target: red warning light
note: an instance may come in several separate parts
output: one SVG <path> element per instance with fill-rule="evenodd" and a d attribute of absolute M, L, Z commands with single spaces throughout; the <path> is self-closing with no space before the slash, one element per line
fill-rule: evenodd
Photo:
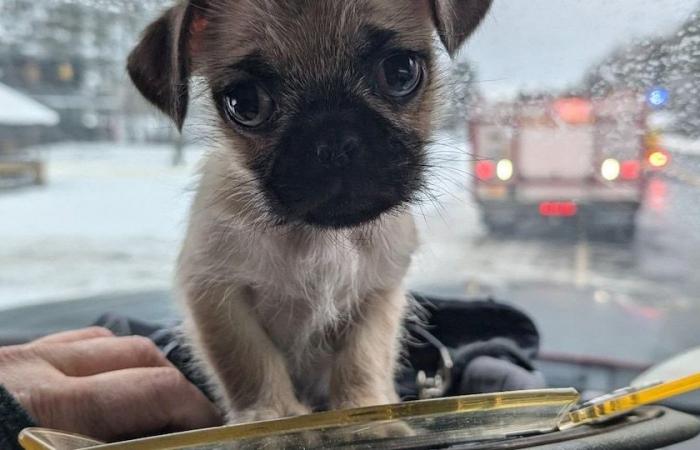
<path fill-rule="evenodd" d="M 639 179 L 641 171 L 641 165 L 639 161 L 635 160 L 630 160 L 628 161 L 624 161 L 621 165 L 621 178 L 624 180 L 635 180 Z"/>
<path fill-rule="evenodd" d="M 478 161 L 475 166 L 475 170 L 477 178 L 482 181 L 488 181 L 493 179 L 496 173 L 496 164 L 492 161 Z"/>
<path fill-rule="evenodd" d="M 591 102 L 582 98 L 574 97 L 556 100 L 552 106 L 555 113 L 565 122 L 573 125 L 577 125 L 591 123 L 593 120 L 593 106 Z"/>
<path fill-rule="evenodd" d="M 575 202 L 567 201 L 562 202 L 542 202 L 539 206 L 539 211 L 542 216 L 547 217 L 572 217 L 577 215 L 578 211 L 578 207 Z"/>

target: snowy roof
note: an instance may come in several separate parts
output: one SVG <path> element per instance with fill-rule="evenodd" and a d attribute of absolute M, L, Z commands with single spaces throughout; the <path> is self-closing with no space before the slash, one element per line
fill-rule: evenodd
<path fill-rule="evenodd" d="M 1 83 L 0 84 L 0 125 L 21 126 L 30 126 L 35 125 L 52 126 L 59 123 L 59 116 L 55 111 L 45 106 L 31 98 Z"/>

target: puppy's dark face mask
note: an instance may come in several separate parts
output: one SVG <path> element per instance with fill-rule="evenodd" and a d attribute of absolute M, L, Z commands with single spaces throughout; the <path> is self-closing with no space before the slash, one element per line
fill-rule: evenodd
<path fill-rule="evenodd" d="M 425 143 L 430 133 L 439 82 L 435 65 L 435 29 L 450 53 L 454 52 L 487 12 L 490 0 L 357 0 L 347 1 L 325 0 L 211 0 L 187 2 L 175 7 L 151 27 L 129 60 L 129 70 L 136 85 L 148 99 L 170 114 L 180 126 L 185 119 L 187 79 L 194 69 L 207 80 L 219 117 L 219 127 L 258 181 L 271 211 L 280 222 L 309 224 L 321 227 L 340 228 L 364 224 L 413 200 L 423 185 Z"/>

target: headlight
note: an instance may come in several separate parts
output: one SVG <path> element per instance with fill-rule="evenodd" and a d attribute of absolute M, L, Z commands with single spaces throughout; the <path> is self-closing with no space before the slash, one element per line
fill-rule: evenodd
<path fill-rule="evenodd" d="M 610 181 L 614 181 L 618 179 L 621 171 L 621 167 L 619 161 L 612 158 L 604 160 L 601 166 L 601 175 L 605 180 Z"/>
<path fill-rule="evenodd" d="M 512 161 L 508 159 L 503 159 L 498 162 L 496 169 L 496 174 L 499 180 L 504 181 L 509 181 L 513 177 L 514 171 L 514 167 Z"/>

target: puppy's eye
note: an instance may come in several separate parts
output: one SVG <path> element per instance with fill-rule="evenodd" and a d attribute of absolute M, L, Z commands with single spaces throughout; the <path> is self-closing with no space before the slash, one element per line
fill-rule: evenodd
<path fill-rule="evenodd" d="M 405 97 L 413 93 L 421 82 L 422 74 L 421 64 L 415 56 L 404 53 L 393 55 L 383 60 L 379 68 L 378 79 L 379 86 L 382 91 L 390 96 L 398 98 Z"/>
<path fill-rule="evenodd" d="M 245 81 L 234 86 L 223 96 L 223 106 L 230 120 L 232 120 L 242 126 L 251 128 L 259 126 L 265 122 L 272 115 L 274 104 L 269 94 L 259 84 L 252 81 Z"/>

